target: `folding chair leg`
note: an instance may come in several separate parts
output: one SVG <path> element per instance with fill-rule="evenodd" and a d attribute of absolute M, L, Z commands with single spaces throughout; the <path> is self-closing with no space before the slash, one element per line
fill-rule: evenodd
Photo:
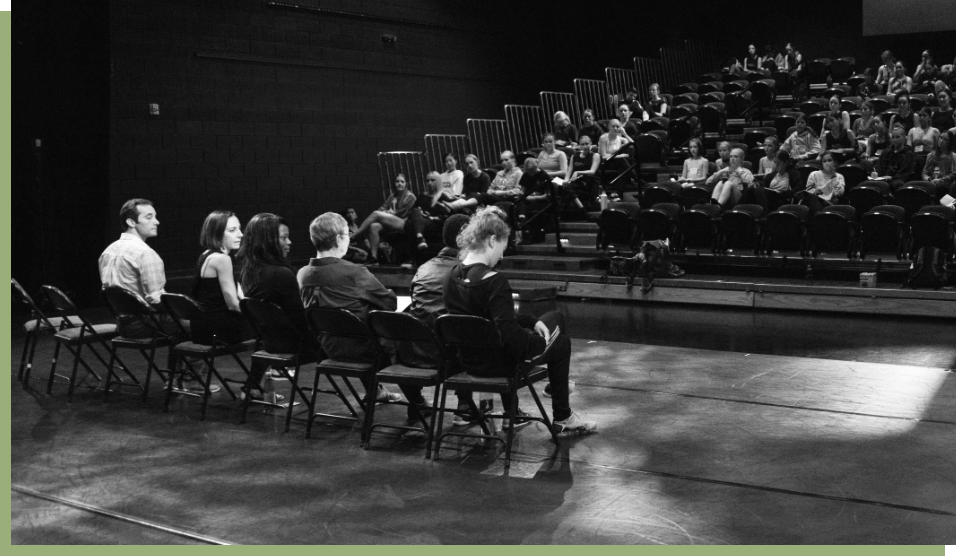
<path fill-rule="evenodd" d="M 291 388 L 290 391 L 290 397 L 287 410 L 284 432 L 289 432 L 294 405 L 296 393 L 299 389 L 298 384 L 298 379 L 301 366 L 297 363 L 292 377 L 286 377 L 290 379 Z M 300 395 L 305 403 L 306 397 L 300 391 Z"/>
<path fill-rule="evenodd" d="M 76 378 L 78 367 L 81 361 L 81 355 L 83 344 L 79 344 L 75 352 L 67 346 L 73 354 L 74 358 L 73 367 L 72 369 L 68 391 L 68 397 L 67 402 L 71 404 L 73 393 L 75 388 Z"/>
<path fill-rule="evenodd" d="M 210 389 L 210 385 L 214 370 L 214 360 L 211 361 L 203 360 L 207 367 L 206 378 L 204 382 L 199 372 L 199 380 L 203 387 L 203 391 L 201 409 L 201 421 L 205 421 L 208 400 L 211 395 Z"/>
<path fill-rule="evenodd" d="M 112 381 L 114 374 L 113 370 L 113 366 L 115 362 L 116 354 L 116 350 L 115 346 L 112 346 L 110 352 L 110 358 L 109 363 L 107 366 L 107 373 L 104 390 L 104 403 L 107 399 L 109 394 Z M 122 383 L 117 376 L 118 382 Z"/>
<path fill-rule="evenodd" d="M 367 449 L 369 442 L 370 444 L 371 429 L 374 422 L 374 415 L 376 404 L 376 399 L 378 388 L 378 380 L 376 375 L 372 374 L 371 378 L 368 380 L 366 396 L 366 407 L 365 414 L 362 425 L 362 430 L 360 446 Z"/>
<path fill-rule="evenodd" d="M 438 395 L 439 397 L 440 388 L 437 384 L 434 388 L 433 401 L 432 406 L 433 410 L 426 443 L 426 459 L 431 459 L 432 448 L 436 434 L 436 427 L 435 429 L 436 419 L 440 416 L 435 414 L 437 412 L 441 413 L 442 412 L 438 409 L 439 405 Z"/>
<path fill-rule="evenodd" d="M 22 382 L 25 384 L 29 382 L 31 371 L 32 373 L 32 364 L 34 360 L 36 346 L 38 342 L 38 335 L 35 331 L 33 334 L 30 334 L 24 349 L 24 353 L 26 356 L 26 350 L 29 346 L 29 354 L 26 358 L 26 366 L 23 373 Z"/>
<path fill-rule="evenodd" d="M 57 341 L 54 353 L 51 363 L 50 373 L 48 378 L 46 391 L 47 395 L 51 395 L 59 353 L 61 346 L 62 345 Z"/>
<path fill-rule="evenodd" d="M 436 386 L 436 398 L 437 404 L 432 406 L 438 408 L 437 423 L 435 426 L 435 437 L 434 460 L 440 459 L 441 435 L 443 428 L 444 415 L 447 404 L 446 402 L 447 394 L 447 387 L 443 384 L 439 387 Z M 437 394 L 440 388 L 441 394 Z"/>
<path fill-rule="evenodd" d="M 309 406 L 309 415 L 307 421 L 305 439 L 310 439 L 312 427 L 315 417 L 315 412 L 316 400 L 318 396 L 318 384 L 321 374 L 316 369 L 313 385 L 313 392 Z M 338 388 L 333 382 L 333 386 L 338 390 Z"/>
<path fill-rule="evenodd" d="M 540 399 L 540 398 L 532 384 L 527 385 L 539 410 L 543 420 L 551 435 L 554 442 L 557 443 L 558 439 L 556 431 L 551 420 Z"/>
<path fill-rule="evenodd" d="M 20 363 L 18 371 L 17 380 L 22 382 L 25 371 L 28 352 L 30 351 L 30 347 L 34 333 L 28 332 L 26 336 L 25 343 L 21 355 Z"/>
<path fill-rule="evenodd" d="M 509 393 L 510 402 L 509 409 L 505 412 L 508 419 L 508 426 L 505 453 L 505 469 L 510 469 L 512 445 L 513 445 L 515 420 L 518 414 L 518 407 L 517 389 L 513 387 Z"/>

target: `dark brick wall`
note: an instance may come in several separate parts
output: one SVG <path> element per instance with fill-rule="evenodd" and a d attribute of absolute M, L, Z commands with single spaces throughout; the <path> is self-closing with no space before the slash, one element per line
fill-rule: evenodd
<path fill-rule="evenodd" d="M 385 19 L 420 21 L 420 25 L 271 8 L 263 1 L 222 2 L 165 0 L 146 3 L 133 0 L 118 0 L 111 3 L 112 52 L 110 182 L 112 206 L 118 207 L 128 197 L 143 196 L 155 201 L 162 229 L 155 245 L 170 269 L 189 268 L 199 253 L 198 236 L 204 215 L 218 207 L 236 211 L 244 222 L 256 212 L 271 211 L 287 217 L 293 226 L 293 257 L 309 255 L 307 224 L 316 214 L 353 205 L 364 215 L 383 201 L 375 154 L 390 150 L 422 150 L 425 133 L 464 133 L 467 117 L 501 118 L 503 105 L 514 100 L 516 72 L 503 74 L 495 68 L 514 44 L 461 17 L 461 3 L 447 2 L 313 1 L 311 5 L 333 10 L 353 10 Z M 382 33 L 397 35 L 398 41 L 391 45 L 382 42 Z M 160 104 L 160 116 L 148 114 L 148 103 Z"/>

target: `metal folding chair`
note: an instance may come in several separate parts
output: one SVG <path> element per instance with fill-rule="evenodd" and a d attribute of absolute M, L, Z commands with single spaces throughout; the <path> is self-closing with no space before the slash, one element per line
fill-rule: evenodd
<path fill-rule="evenodd" d="M 43 313 L 23 287 L 15 279 L 11 279 L 14 301 L 26 306 L 30 311 L 31 318 L 22 325 L 26 334 L 26 339 L 22 353 L 17 377 L 18 381 L 27 382 L 31 371 L 37 343 L 41 333 L 54 334 L 62 329 L 76 327 L 79 321 L 76 315 L 64 316 L 49 316 Z"/>

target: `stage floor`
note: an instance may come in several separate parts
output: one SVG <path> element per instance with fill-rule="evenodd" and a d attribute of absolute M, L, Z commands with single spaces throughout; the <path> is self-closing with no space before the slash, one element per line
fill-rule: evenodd
<path fill-rule="evenodd" d="M 423 438 L 376 432 L 371 450 L 359 449 L 358 427 L 319 421 L 306 441 L 301 420 L 283 434 L 283 416 L 258 407 L 241 426 L 236 405 L 219 392 L 202 423 L 197 399 L 176 397 L 169 413 L 164 413 L 158 387 L 144 408 L 136 395 L 111 395 L 106 404 L 90 379 L 69 405 L 65 385 L 58 384 L 49 397 L 38 380 L 25 389 L 14 378 L 23 337 L 14 337 L 12 392 L 12 543 L 17 544 L 265 543 L 510 544 L 956 544 L 956 383 L 951 346 L 933 346 L 925 358 L 922 342 L 945 334 L 948 325 L 913 323 L 914 333 L 887 350 L 868 350 L 862 341 L 838 348 L 839 341 L 819 340 L 820 358 L 805 344 L 750 353 L 748 340 L 727 344 L 751 326 L 775 335 L 770 318 L 682 314 L 665 318 L 640 307 L 625 326 L 603 304 L 563 304 L 575 329 L 571 406 L 599 422 L 599 433 L 565 438 L 555 447 L 542 425 L 534 424 L 517 433 L 512 468 L 505 474 L 498 448 L 450 439 L 435 462 L 424 459 Z M 823 316 L 789 322 L 796 336 L 826 337 Z M 692 340 L 699 333 L 686 323 L 714 319 L 729 323 L 709 340 Z M 628 327 L 687 329 L 685 340 L 621 332 Z M 34 377 L 45 379 L 51 353 L 49 337 L 42 339 Z M 377 421 L 404 422 L 405 408 L 385 406 L 376 411 Z M 856 332 L 879 339 L 874 325 Z M 324 407 L 338 412 L 337 400 L 325 399 Z M 521 406 L 530 411 L 534 404 L 526 394 Z M 847 324 L 831 320 L 828 325 L 845 330 Z"/>

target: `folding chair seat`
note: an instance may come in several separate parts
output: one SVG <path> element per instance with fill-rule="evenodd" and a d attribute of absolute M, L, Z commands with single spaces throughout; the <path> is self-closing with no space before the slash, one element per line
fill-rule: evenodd
<path fill-rule="evenodd" d="M 195 342 L 191 332 L 196 322 L 209 320 L 210 316 L 188 295 L 166 293 L 161 296 L 162 305 L 180 328 L 180 337 L 187 339 L 175 344 L 171 349 L 174 361 L 182 364 L 181 368 L 177 368 L 175 363 L 167 374 L 166 394 L 164 411 L 168 411 L 177 378 L 181 379 L 187 375 L 199 382 L 203 389 L 202 394 L 197 394 L 178 389 L 177 393 L 201 398 L 201 420 L 205 420 L 208 401 L 211 395 L 212 378 L 216 377 L 233 400 L 238 399 L 229 384 L 245 385 L 249 379 L 250 371 L 238 355 L 256 348 L 256 340 L 249 340 L 233 344 L 226 344 L 214 336 L 212 345 Z M 243 371 L 244 377 L 239 379 L 224 378 L 215 364 L 216 359 L 224 356 L 231 356 Z M 207 368 L 205 375 L 194 367 L 195 360 L 201 360 Z M 189 329 L 182 325 L 183 321 L 189 321 L 191 325 Z"/>
<path fill-rule="evenodd" d="M 306 333 L 296 327 L 288 313 L 276 304 L 257 299 L 246 298 L 239 301 L 241 310 L 256 330 L 259 341 L 258 349 L 252 354 L 252 371 L 249 375 L 249 380 L 243 389 L 246 394 L 242 410 L 241 422 L 245 423 L 249 407 L 255 403 L 286 410 L 285 432 L 289 431 L 297 394 L 310 409 L 314 406 L 313 397 L 319 394 L 332 394 L 342 400 L 350 412 L 350 416 L 326 415 L 328 417 L 362 422 L 337 383 L 328 377 L 333 390 L 313 389 L 311 394 L 299 384 L 303 366 L 317 361 L 322 358 L 302 334 Z M 257 381 L 270 366 L 290 383 L 290 397 L 287 404 L 270 403 Z M 255 400 L 252 392 L 257 392 L 262 400 Z"/>
<path fill-rule="evenodd" d="M 706 104 L 698 107 L 698 115 L 701 125 L 701 129 L 702 133 L 715 133 L 722 137 L 726 126 L 726 115 L 724 103 L 720 102 Z"/>
<path fill-rule="evenodd" d="M 669 145 L 672 154 L 681 156 L 681 162 L 683 158 L 683 150 L 690 141 L 699 134 L 699 121 L 697 117 L 691 116 L 692 117 L 671 118 L 668 128 L 668 132 L 670 139 Z"/>
<path fill-rule="evenodd" d="M 637 220 L 639 213 L 639 203 L 619 202 L 601 212 L 598 221 L 599 230 L 597 236 L 596 245 L 598 249 L 605 250 L 611 245 L 627 245 L 629 250 L 633 250 L 636 241 L 637 225 Z"/>
<path fill-rule="evenodd" d="M 933 183 L 929 181 L 917 180 L 906 182 L 905 186 L 919 187 L 925 190 L 931 197 L 935 196 L 936 192 L 936 187 Z M 919 168 L 925 166 L 925 157 L 922 157 L 923 160 L 920 162 L 918 157 L 918 164 L 922 164 L 916 168 Z"/>
<path fill-rule="evenodd" d="M 675 95 L 675 97 L 685 93 L 697 93 L 699 85 L 693 82 L 687 82 L 689 83 L 684 83 L 677 86 L 672 89 L 671 94 Z"/>
<path fill-rule="evenodd" d="M 607 159 L 601 161 L 597 173 L 603 189 L 608 192 L 616 190 L 623 198 L 623 192 L 628 186 L 638 182 L 638 177 L 636 173 L 639 164 L 633 144 L 629 144 Z"/>
<path fill-rule="evenodd" d="M 732 119 L 745 118 L 753 104 L 750 93 L 744 89 L 726 93 L 724 101 L 726 108 L 727 117 Z"/>
<path fill-rule="evenodd" d="M 725 99 L 725 94 L 721 91 L 711 91 L 711 92 L 699 94 L 698 99 L 698 105 L 703 105 L 713 103 L 723 103 Z"/>
<path fill-rule="evenodd" d="M 761 241 L 760 236 L 760 223 L 762 219 L 764 210 L 760 205 L 748 204 L 740 204 L 721 214 L 720 225 L 721 237 L 719 251 L 725 253 L 734 248 L 741 247 L 752 249 L 755 255 L 759 254 Z"/>
<path fill-rule="evenodd" d="M 834 84 L 833 86 L 828 88 L 824 90 L 820 94 L 824 97 L 828 99 L 834 96 L 841 98 L 849 94 L 849 90 L 840 85 Z"/>
<path fill-rule="evenodd" d="M 697 90 L 698 95 L 702 96 L 706 94 L 717 92 L 723 92 L 724 85 L 722 81 L 715 81 L 717 80 L 699 84 Z"/>
<path fill-rule="evenodd" d="M 904 186 L 896 190 L 893 194 L 894 204 L 904 208 L 906 215 L 906 221 L 908 222 L 910 217 L 924 207 L 935 204 L 934 200 L 930 193 L 922 186 L 909 183 Z"/>
<path fill-rule="evenodd" d="M 743 142 L 751 150 L 756 147 L 762 146 L 764 141 L 767 137 L 775 134 L 775 129 L 772 127 L 758 127 L 756 128 L 745 128 Z"/>
<path fill-rule="evenodd" d="M 388 364 L 387 358 L 383 357 L 378 343 L 367 326 L 359 317 L 344 309 L 333 309 L 313 307 L 306 310 L 306 318 L 312 332 L 323 341 L 331 341 L 341 345 L 355 345 L 355 355 L 346 357 L 338 354 L 326 354 L 330 356 L 316 365 L 316 369 L 313 390 L 317 390 L 320 374 L 329 377 L 341 377 L 364 412 L 366 416 L 362 421 L 360 445 L 364 446 L 367 435 L 368 416 L 376 400 L 377 388 L 370 387 L 377 371 Z M 312 426 L 316 417 L 330 415 L 315 412 L 316 396 L 312 395 L 305 437 L 310 439 Z M 358 396 L 348 379 L 359 379 L 365 387 L 364 399 Z M 354 410 L 344 397 L 340 395 L 353 416 Z"/>
<path fill-rule="evenodd" d="M 884 96 L 876 96 L 869 99 L 873 107 L 873 114 L 882 116 L 883 113 L 890 109 L 893 105 L 891 101 Z"/>
<path fill-rule="evenodd" d="M 845 163 L 837 168 L 837 173 L 841 174 L 844 178 L 845 184 L 845 191 L 844 195 L 846 195 L 860 184 L 868 180 L 868 174 L 865 168 L 856 163 Z"/>
<path fill-rule="evenodd" d="M 810 115 L 806 119 L 808 128 L 814 130 L 818 134 L 825 124 L 826 120 L 828 116 L 828 112 L 821 111 Z"/>
<path fill-rule="evenodd" d="M 167 369 L 161 369 L 155 362 L 156 349 L 171 347 L 175 339 L 161 333 L 162 328 L 153 309 L 148 302 L 136 293 L 118 286 L 108 286 L 100 293 L 117 322 L 122 317 L 131 317 L 147 320 L 153 332 L 150 338 L 129 338 L 118 335 L 110 340 L 110 360 L 104 392 L 104 398 L 108 396 L 114 377 L 122 386 L 123 380 L 114 370 L 114 364 L 117 358 L 117 353 L 119 349 L 136 351 L 146 360 L 147 366 L 145 378 L 142 383 L 124 366 L 120 366 L 138 387 L 142 389 L 142 402 L 147 401 L 153 370 L 165 385 L 168 370 L 171 366 L 171 356 L 167 361 Z"/>
<path fill-rule="evenodd" d="M 890 124 L 893 116 L 898 116 L 898 109 L 894 108 L 888 108 L 877 115 L 883 120 L 883 121 L 888 130 L 890 130 Z"/>
<path fill-rule="evenodd" d="M 801 102 L 797 109 L 808 117 L 819 112 L 827 110 L 827 104 L 821 99 L 811 99 Z"/>
<path fill-rule="evenodd" d="M 786 204 L 767 215 L 763 228 L 765 235 L 765 251 L 768 256 L 772 256 L 775 251 L 798 251 L 802 257 L 806 254 L 806 223 L 809 216 L 809 208 L 802 205 Z"/>
<path fill-rule="evenodd" d="M 54 334 L 62 329 L 75 327 L 79 325 L 79 321 L 76 315 L 67 315 L 57 316 L 44 314 L 35 303 L 31 297 L 16 279 L 11 279 L 14 302 L 25 306 L 30 312 L 30 319 L 23 324 L 23 328 L 26 335 L 24 347 L 22 351 L 17 379 L 26 383 L 32 370 L 35 351 L 40 334 Z"/>
<path fill-rule="evenodd" d="M 728 95 L 731 93 L 745 91 L 750 82 L 743 80 L 735 79 L 724 83 L 723 92 Z"/>
<path fill-rule="evenodd" d="M 395 384 L 405 391 L 405 387 L 434 387 L 430 422 L 415 404 L 408 404 L 421 426 L 392 425 L 374 422 L 374 404 L 370 406 L 367 415 L 365 449 L 369 446 L 371 434 L 376 428 L 385 427 L 413 431 L 423 431 L 426 435 L 426 458 L 430 458 L 435 434 L 436 417 L 440 406 L 439 397 L 442 383 L 445 379 L 446 359 L 443 349 L 431 329 L 411 314 L 377 310 L 369 312 L 368 321 L 369 327 L 378 339 L 391 343 L 394 348 L 395 358 L 394 363 L 374 373 L 371 387 L 374 391 L 379 383 Z"/>
<path fill-rule="evenodd" d="M 851 88 L 851 93 L 856 94 L 858 93 L 859 87 L 862 84 L 866 81 L 866 77 L 862 74 L 856 74 L 847 79 L 846 84 Z"/>
<path fill-rule="evenodd" d="M 786 71 L 778 71 L 772 73 L 771 76 L 775 83 L 775 88 L 777 93 L 787 95 L 792 93 L 792 76 Z"/>
<path fill-rule="evenodd" d="M 885 196 L 879 188 L 868 184 L 873 182 L 863 182 L 849 191 L 846 195 L 847 203 L 854 207 L 857 215 L 863 215 L 878 206 L 884 205 L 886 200 Z M 878 182 L 885 184 L 886 182 Z"/>
<path fill-rule="evenodd" d="M 510 468 L 515 419 L 513 413 L 518 406 L 518 391 L 527 387 L 538 408 L 540 417 L 528 416 L 527 418 L 545 424 L 554 442 L 558 442 L 557 434 L 533 384 L 549 377 L 545 367 L 520 364 L 511 369 L 502 369 L 508 375 L 501 377 L 491 377 L 477 376 L 465 371 L 449 375 L 443 383 L 438 416 L 437 430 L 441 431 L 448 389 L 490 393 L 506 396 L 510 399 L 509 408 L 502 416 L 485 415 L 478 410 L 473 400 L 468 401 L 471 411 L 478 416 L 482 429 L 482 434 L 453 431 L 441 432 L 436 440 L 435 459 L 439 458 L 442 440 L 449 436 L 454 436 L 503 441 L 505 445 L 505 469 Z M 439 339 L 448 354 L 476 353 L 489 354 L 505 350 L 494 323 L 481 317 L 466 315 L 441 315 L 436 322 L 436 331 Z M 505 418 L 508 423 L 505 440 L 491 434 L 486 424 L 487 418 Z M 452 364 L 460 367 L 459 359 Z M 499 360 L 508 360 L 505 355 Z"/>
<path fill-rule="evenodd" d="M 674 182 L 665 182 L 661 183 L 656 183 L 649 186 L 644 190 L 642 198 L 642 206 L 651 207 L 658 203 L 675 203 L 680 202 L 682 191 L 682 187 L 678 184 Z"/>
<path fill-rule="evenodd" d="M 653 122 L 657 125 L 654 127 L 660 127 L 664 129 L 652 129 L 646 133 L 650 135 L 656 136 L 661 142 L 665 149 L 665 151 L 669 141 L 669 134 L 667 130 L 667 124 L 655 118 L 655 119 L 648 121 Z"/>
<path fill-rule="evenodd" d="M 642 175 L 646 173 L 651 173 L 666 172 L 667 168 L 664 164 L 665 144 L 658 136 L 649 133 L 645 133 L 638 136 L 635 140 L 635 146 L 637 158 L 639 162 Z"/>
<path fill-rule="evenodd" d="M 674 106 L 677 106 L 687 104 L 698 104 L 698 93 L 694 92 L 685 92 L 687 93 L 679 94 L 675 95 L 674 100 Z"/>
<path fill-rule="evenodd" d="M 714 185 L 701 184 L 684 187 L 682 193 L 682 200 L 684 208 L 690 208 L 700 204 L 709 204 Z"/>
<path fill-rule="evenodd" d="M 764 79 L 761 73 L 760 78 L 751 82 L 747 90 L 751 93 L 751 101 L 755 104 L 755 108 L 767 109 L 769 113 L 773 111 L 776 99 L 776 95 L 775 86 L 773 80 Z"/>
<path fill-rule="evenodd" d="M 816 257 L 820 252 L 831 253 L 845 252 L 848 259 L 852 259 L 856 251 L 855 247 L 858 227 L 855 221 L 855 209 L 847 205 L 833 205 L 822 209 L 811 217 L 807 226 L 811 256 Z"/>
<path fill-rule="evenodd" d="M 926 246 L 936 247 L 951 257 L 956 251 L 956 245 L 954 245 L 954 213 L 956 213 L 953 208 L 940 205 L 934 205 L 922 208 L 910 218 L 909 224 L 910 228 L 910 258 L 914 257 L 920 248 Z"/>
<path fill-rule="evenodd" d="M 640 218 L 638 222 L 642 241 L 661 240 L 670 238 L 674 235 L 677 220 L 681 211 L 680 204 L 669 202 L 656 203 L 649 209 L 642 210 L 640 214 Z"/>
<path fill-rule="evenodd" d="M 109 365 L 96 349 L 94 345 L 98 344 L 107 351 L 111 350 L 106 342 L 117 335 L 116 324 L 92 324 L 77 308 L 67 295 L 54 286 L 46 285 L 40 287 L 44 295 L 55 309 L 63 314 L 76 315 L 76 320 L 70 320 L 79 326 L 60 329 L 53 335 L 56 345 L 47 384 L 47 394 L 51 394 L 55 375 L 69 380 L 68 402 L 71 402 L 76 383 L 77 370 L 80 365 L 98 381 L 103 380 L 82 357 L 83 348 L 88 346 L 89 350 L 102 365 L 108 370 Z M 73 356 L 74 360 L 70 377 L 55 374 L 61 346 L 66 348 Z M 23 381 L 28 382 L 28 377 Z"/>
<path fill-rule="evenodd" d="M 752 83 L 765 78 L 765 76 L 763 73 L 756 71 L 748 71 L 743 74 L 743 76 L 747 81 Z"/>
<path fill-rule="evenodd" d="M 679 118 L 683 118 L 696 112 L 698 108 L 697 104 L 689 103 L 672 107 L 669 112 L 671 121 Z M 654 120 L 649 120 L 642 123 L 641 131 L 645 133 L 651 129 L 651 126 L 645 127 L 645 125 Z"/>
<path fill-rule="evenodd" d="M 857 110 L 859 110 L 863 102 L 861 97 L 855 96 L 848 96 L 841 99 L 841 110 L 844 111 L 851 112 Z"/>
<path fill-rule="evenodd" d="M 694 249 L 706 249 L 715 252 L 716 246 L 720 210 L 717 205 L 707 204 L 697 204 L 688 209 L 681 212 L 678 218 L 677 227 L 680 233 L 680 239 L 679 243 L 681 250 Z"/>
<path fill-rule="evenodd" d="M 905 212 L 902 207 L 891 205 L 879 205 L 860 217 L 860 257 L 862 261 L 870 253 L 892 253 L 898 260 L 902 260 L 905 234 Z"/>
<path fill-rule="evenodd" d="M 873 188 L 880 192 L 884 196 L 890 195 L 890 190 L 889 183 L 884 180 L 868 180 L 859 184 L 858 187 L 865 186 Z"/>
<path fill-rule="evenodd" d="M 914 93 L 910 95 L 910 109 L 913 111 L 918 113 L 920 110 L 928 104 L 928 95 L 919 93 Z"/>

